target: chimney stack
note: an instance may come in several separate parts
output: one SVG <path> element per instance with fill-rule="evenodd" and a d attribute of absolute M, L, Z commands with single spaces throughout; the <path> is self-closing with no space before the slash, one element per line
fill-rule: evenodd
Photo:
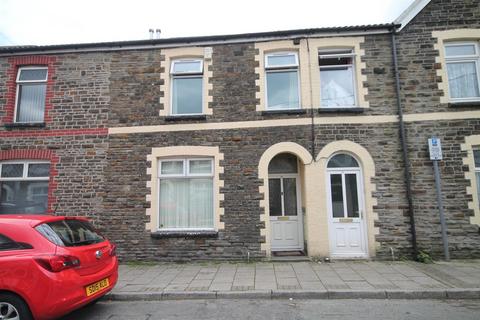
<path fill-rule="evenodd" d="M 151 41 L 154 37 L 154 30 L 153 29 L 149 29 L 149 38 Z"/>
<path fill-rule="evenodd" d="M 156 39 L 160 39 L 161 31 L 161 29 L 156 29 Z"/>

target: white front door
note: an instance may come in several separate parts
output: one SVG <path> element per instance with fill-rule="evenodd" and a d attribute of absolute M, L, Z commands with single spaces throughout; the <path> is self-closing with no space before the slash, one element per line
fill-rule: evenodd
<path fill-rule="evenodd" d="M 303 250 L 303 230 L 300 189 L 299 179 L 297 174 L 280 174 L 269 176 L 269 194 L 270 216 L 271 250 L 276 251 Z"/>
<path fill-rule="evenodd" d="M 360 170 L 328 169 L 327 180 L 329 227 L 330 248 L 332 257 L 341 258 L 362 258 L 367 256 L 365 221 L 363 198 L 363 187 Z"/>

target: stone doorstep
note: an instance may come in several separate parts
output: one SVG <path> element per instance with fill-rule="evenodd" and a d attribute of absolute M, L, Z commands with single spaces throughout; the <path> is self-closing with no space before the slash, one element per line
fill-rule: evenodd
<path fill-rule="evenodd" d="M 114 301 L 148 301 L 171 300 L 213 299 L 443 299 L 480 299 L 480 288 L 473 289 L 411 290 L 306 290 L 258 290 L 236 291 L 169 291 L 149 293 L 140 293 L 136 292 L 128 293 L 110 293 L 104 296 L 101 300 Z"/>

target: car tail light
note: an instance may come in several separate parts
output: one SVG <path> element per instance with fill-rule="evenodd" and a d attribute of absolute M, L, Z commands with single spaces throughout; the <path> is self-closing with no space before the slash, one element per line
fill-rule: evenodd
<path fill-rule="evenodd" d="M 36 262 L 44 268 L 49 271 L 54 272 L 59 272 L 63 270 L 80 266 L 80 261 L 77 257 L 66 255 L 53 255 L 51 256 L 43 256 L 35 258 Z"/>
<path fill-rule="evenodd" d="M 110 250 L 109 252 L 110 256 L 116 256 L 116 245 L 112 243 L 111 246 Z"/>

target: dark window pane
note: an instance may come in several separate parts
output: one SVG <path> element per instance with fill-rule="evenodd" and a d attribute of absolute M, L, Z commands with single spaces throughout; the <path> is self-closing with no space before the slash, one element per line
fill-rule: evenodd
<path fill-rule="evenodd" d="M 322 66 L 341 65 L 349 65 L 353 63 L 353 61 L 352 57 L 321 57 L 319 60 L 319 65 Z"/>
<path fill-rule="evenodd" d="M 172 99 L 173 107 L 173 114 L 179 115 L 182 114 L 202 114 L 202 77 L 197 77 L 193 78 L 173 78 L 173 95 Z"/>
<path fill-rule="evenodd" d="M 297 173 L 298 169 L 297 168 L 297 158 L 295 155 L 287 153 L 283 153 L 274 157 L 271 161 L 269 165 L 269 173 Z"/>
<path fill-rule="evenodd" d="M 281 190 L 280 179 L 269 179 L 269 198 L 270 216 L 282 216 L 281 195 Z"/>
<path fill-rule="evenodd" d="M 280 72 L 268 72 L 266 76 L 267 78 L 267 91 L 268 109 L 295 109 L 299 108 L 298 78 L 298 74 L 297 71 L 284 71 Z"/>
<path fill-rule="evenodd" d="M 44 118 L 46 88 L 46 84 L 23 84 L 19 86 L 18 102 L 16 118 L 16 122 L 42 122 Z"/>
<path fill-rule="evenodd" d="M 296 179 L 294 178 L 285 178 L 283 179 L 284 189 L 284 199 L 285 215 L 288 216 L 295 216 L 298 214 L 297 207 L 297 200 Z"/>
<path fill-rule="evenodd" d="M 36 227 L 39 232 L 53 243 L 67 247 L 87 245 L 97 243 L 104 241 L 104 239 L 101 235 L 97 233 L 93 227 L 89 222 L 81 220 L 61 220 L 40 225 Z"/>
<path fill-rule="evenodd" d="M 476 168 L 480 168 L 480 150 L 474 150 L 473 153 L 474 151 L 474 156 L 475 166 Z"/>
<path fill-rule="evenodd" d="M 355 174 L 345 174 L 345 182 L 347 209 L 347 216 L 350 217 L 359 217 L 358 193 L 357 190 L 357 175 Z"/>
<path fill-rule="evenodd" d="M 5 178 L 18 177 L 22 177 L 23 175 L 23 164 L 3 164 L 2 166 L 1 177 Z"/>
<path fill-rule="evenodd" d="M 331 190 L 331 196 L 333 216 L 335 218 L 340 218 L 344 217 L 343 191 L 342 190 L 342 175 L 340 174 L 331 174 L 330 176 Z"/>
<path fill-rule="evenodd" d="M 335 168 L 354 167 L 359 167 L 358 163 L 352 156 L 345 154 L 339 154 L 332 157 L 327 166 L 329 168 Z"/>
<path fill-rule="evenodd" d="M 28 165 L 28 177 L 49 177 L 49 174 L 50 164 L 44 164 L 46 163 L 38 164 L 33 163 Z"/>
<path fill-rule="evenodd" d="M 44 69 L 22 69 L 20 72 L 19 81 L 46 81 L 47 74 L 47 70 L 46 68 Z"/>
<path fill-rule="evenodd" d="M 46 213 L 48 204 L 48 181 L 0 181 L 0 214 L 14 214 L 18 213 L 27 214 L 39 214 Z"/>
<path fill-rule="evenodd" d="M 3 250 L 7 250 L 18 249 L 19 247 L 19 246 L 16 242 L 5 236 L 0 234 L 0 251 Z"/>

